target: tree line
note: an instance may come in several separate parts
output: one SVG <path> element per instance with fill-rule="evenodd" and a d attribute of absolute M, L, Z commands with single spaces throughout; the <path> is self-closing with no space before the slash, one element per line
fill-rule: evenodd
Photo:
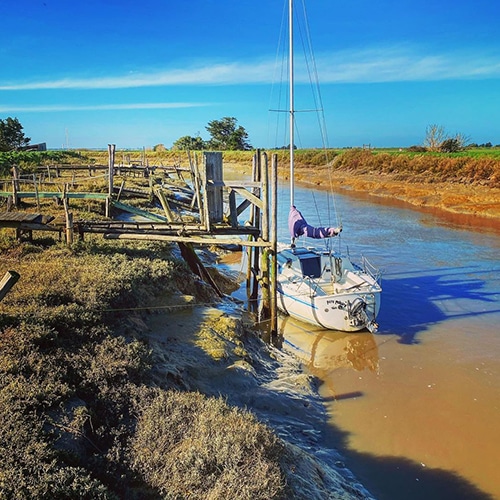
<path fill-rule="evenodd" d="M 248 134 L 244 127 L 237 125 L 237 119 L 233 117 L 224 117 L 219 120 L 213 120 L 209 122 L 205 128 L 210 133 L 210 139 L 205 141 L 199 136 L 185 136 L 181 137 L 174 142 L 172 149 L 181 150 L 210 150 L 233 151 L 240 150 L 244 151 L 253 149 L 248 140 Z"/>
<path fill-rule="evenodd" d="M 5 119 L 0 119 L 0 151 L 4 152 L 21 150 L 30 144 L 31 138 L 24 136 L 23 127 L 17 118 L 9 117 Z"/>

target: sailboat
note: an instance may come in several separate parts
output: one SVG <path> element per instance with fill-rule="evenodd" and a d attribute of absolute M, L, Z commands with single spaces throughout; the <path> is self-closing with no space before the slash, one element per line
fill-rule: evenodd
<path fill-rule="evenodd" d="M 277 279 L 278 307 L 285 313 L 296 319 L 327 329 L 351 332 L 367 329 L 374 333 L 377 329 L 376 317 L 379 311 L 381 294 L 380 273 L 369 264 L 364 258 L 360 264 L 353 263 L 349 256 L 330 249 L 297 245 L 299 237 L 326 240 L 340 234 L 342 227 L 312 227 L 294 204 L 294 148 L 295 118 L 294 77 L 293 0 L 289 0 L 288 14 L 289 28 L 289 108 L 290 162 L 290 211 L 288 220 L 291 240 L 289 245 L 279 250 L 277 254 Z"/>

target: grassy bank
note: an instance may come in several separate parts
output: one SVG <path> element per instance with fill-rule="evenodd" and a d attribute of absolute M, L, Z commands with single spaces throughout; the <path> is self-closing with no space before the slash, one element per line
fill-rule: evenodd
<path fill-rule="evenodd" d="M 47 241 L 36 244 L 18 244 L 4 236 L 2 240 L 0 274 L 14 267 L 22 277 L 0 306 L 0 497 L 7 498 L 156 498 L 160 496 L 176 498 L 228 495 L 246 481 L 244 498 L 275 498 L 285 486 L 278 462 L 280 444 L 276 437 L 247 412 L 228 407 L 225 403 L 194 393 L 177 391 L 179 384 L 165 379 L 161 387 L 153 387 L 150 376 L 151 353 L 140 326 L 144 308 L 178 303 L 185 294 L 201 305 L 213 301 L 212 292 L 194 277 L 171 253 L 170 248 L 152 244 L 132 245 L 109 244 L 99 240 L 69 248 Z M 210 428 L 221 435 L 202 435 Z"/>
<path fill-rule="evenodd" d="M 500 187 L 500 148 L 474 148 L 455 153 L 441 153 L 394 149 L 369 150 L 365 149 L 348 149 L 344 150 L 332 149 L 326 151 L 314 149 L 297 150 L 295 156 L 297 167 L 305 169 L 325 166 L 333 162 L 333 172 L 349 170 L 352 175 L 362 175 L 368 173 L 396 176 L 409 182 L 432 182 L 477 183 L 490 187 Z M 13 153 L 0 153 L 0 170 L 4 175 L 8 175 L 10 166 L 17 164 L 27 172 L 35 166 L 63 163 L 108 165 L 108 151 L 79 150 L 64 152 L 60 151 Z M 146 150 L 142 151 L 116 150 L 116 162 L 145 161 L 152 165 L 172 165 L 177 164 L 185 166 L 189 164 L 188 154 L 184 151 L 158 151 Z M 254 151 L 225 151 L 223 161 L 245 165 L 251 165 Z M 268 155 L 277 154 L 279 163 L 284 167 L 289 162 L 289 154 L 287 150 L 268 151 Z M 194 160 L 201 153 L 192 152 L 190 157 Z"/>
<path fill-rule="evenodd" d="M 311 397 L 296 395 L 297 387 L 305 386 L 301 372 L 285 373 L 285 383 L 291 384 L 292 397 L 280 392 L 263 393 L 264 380 L 269 380 L 271 362 L 273 372 L 279 368 L 255 334 L 246 330 L 239 316 L 230 316 L 212 307 L 217 302 L 212 289 L 196 278 L 176 256 L 175 247 L 165 244 L 108 242 L 99 238 L 77 243 L 71 248 L 49 239 L 18 243 L 5 232 L 0 234 L 0 275 L 14 268 L 22 277 L 0 304 L 0 498 L 152 498 L 223 498 L 254 499 L 285 498 L 324 498 L 333 492 L 337 498 L 369 498 L 364 488 L 277 437 L 275 433 L 244 408 L 258 393 L 266 408 L 296 410 L 293 418 L 305 421 L 314 413 Z M 240 398 L 246 389 L 249 399 L 231 407 L 220 395 L 229 399 Z"/>

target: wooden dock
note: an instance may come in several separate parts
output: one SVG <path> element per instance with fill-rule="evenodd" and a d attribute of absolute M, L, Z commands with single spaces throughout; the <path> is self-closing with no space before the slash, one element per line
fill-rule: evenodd
<path fill-rule="evenodd" d="M 249 266 L 247 276 L 249 293 L 256 301 L 260 284 L 265 308 L 270 309 L 275 332 L 277 328 L 276 316 L 275 265 L 272 258 L 276 253 L 276 208 L 277 160 L 274 156 L 270 171 L 266 154 L 257 152 L 253 161 L 251 179 L 226 182 L 223 178 L 222 153 L 205 152 L 201 161 L 190 161 L 189 167 L 114 166 L 114 145 L 110 145 L 108 167 L 92 167 L 92 179 L 102 178 L 99 191 L 77 191 L 90 167 L 76 166 L 63 166 L 41 169 L 36 173 L 23 177 L 15 167 L 11 179 L 0 179 L 0 198 L 7 198 L 6 210 L 0 213 L 0 227 L 16 229 L 16 237 L 33 237 L 34 232 L 55 232 L 64 235 L 68 244 L 72 244 L 75 237 L 84 238 L 86 234 L 102 234 L 105 239 L 155 240 L 178 243 L 185 258 L 192 260 L 193 269 L 200 269 L 191 245 L 236 245 L 247 248 Z M 74 220 L 70 207 L 75 202 L 97 202 L 105 205 L 105 220 Z M 42 207 L 47 210 L 47 199 L 64 206 L 64 216 L 43 215 Z M 132 171 L 146 179 L 147 187 L 127 186 L 127 177 Z M 157 206 L 156 210 L 139 208 L 130 203 L 135 199 L 144 199 Z M 129 214 L 128 220 L 116 220 L 115 216 L 125 212 Z M 157 184 L 158 172 L 161 172 L 162 182 Z"/>

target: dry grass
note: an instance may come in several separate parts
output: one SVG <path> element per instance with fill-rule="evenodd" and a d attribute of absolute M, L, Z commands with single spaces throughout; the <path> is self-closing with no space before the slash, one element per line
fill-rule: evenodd
<path fill-rule="evenodd" d="M 276 436 L 249 413 L 230 407 L 219 399 L 209 399 L 197 393 L 170 392 L 159 392 L 150 404 L 142 407 L 137 430 L 132 442 L 132 455 L 133 465 L 165 498 L 200 499 L 212 499 L 233 498 L 253 500 L 279 498 L 285 486 L 278 461 L 283 448 Z"/>
<path fill-rule="evenodd" d="M 0 275 L 8 269 L 17 269 L 22 278 L 0 304 L 0 498 L 249 498 L 279 498 L 286 487 L 279 461 L 282 446 L 274 434 L 247 412 L 231 408 L 220 400 L 207 398 L 200 394 L 151 389 L 151 353 L 138 322 L 142 309 L 182 293 L 191 295 L 199 302 L 213 301 L 213 292 L 194 278 L 184 265 L 171 255 L 169 246 L 157 244 L 108 242 L 99 239 L 77 244 L 71 248 L 47 240 L 37 243 L 18 243 L 4 235 L 0 239 Z M 211 324 L 213 338 L 225 339 L 236 356 L 244 356 L 245 350 L 239 339 L 241 325 L 226 322 Z M 200 337 L 201 344 L 211 350 L 210 330 Z"/>

